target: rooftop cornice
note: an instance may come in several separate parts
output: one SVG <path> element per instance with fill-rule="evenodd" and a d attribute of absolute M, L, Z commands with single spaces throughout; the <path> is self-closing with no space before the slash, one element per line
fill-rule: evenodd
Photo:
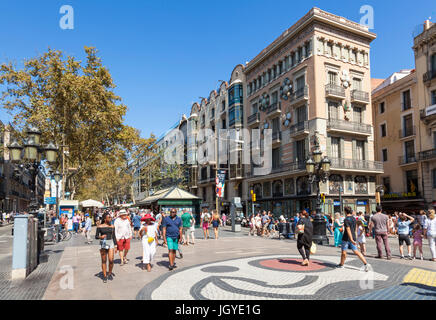
<path fill-rule="evenodd" d="M 318 8 L 314 7 L 305 15 L 297 21 L 297 22 L 284 32 L 246 65 L 245 72 L 249 72 L 262 61 L 289 39 L 294 36 L 308 25 L 316 21 L 323 22 L 336 27 L 340 29 L 348 31 L 352 33 L 357 34 L 372 41 L 372 40 L 376 39 L 376 34 L 369 31 L 367 27 L 339 16 L 329 13 Z"/>

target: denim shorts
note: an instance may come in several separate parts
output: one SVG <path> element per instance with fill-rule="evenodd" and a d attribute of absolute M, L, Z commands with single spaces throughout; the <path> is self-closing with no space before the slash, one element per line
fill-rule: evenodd
<path fill-rule="evenodd" d="M 356 251 L 358 250 L 357 246 L 352 243 L 353 242 L 347 241 L 342 241 L 341 249 L 342 251 L 346 251 L 347 249 L 351 249 L 352 251 Z"/>

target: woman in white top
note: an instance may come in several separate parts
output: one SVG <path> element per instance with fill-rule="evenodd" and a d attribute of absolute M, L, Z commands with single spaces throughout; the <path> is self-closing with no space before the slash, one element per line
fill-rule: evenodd
<path fill-rule="evenodd" d="M 140 235 L 142 239 L 143 251 L 143 264 L 142 268 L 144 271 L 144 264 L 148 272 L 152 271 L 151 270 L 151 262 L 156 252 L 156 245 L 158 237 L 157 230 L 157 225 L 154 223 L 155 219 L 149 214 L 147 214 L 140 220 L 145 222 L 140 231 Z"/>
<path fill-rule="evenodd" d="M 429 210 L 429 219 L 426 219 L 424 229 L 424 235 L 428 240 L 432 256 L 431 261 L 436 262 L 436 250 L 435 246 L 436 242 L 436 223 L 435 210 Z"/>

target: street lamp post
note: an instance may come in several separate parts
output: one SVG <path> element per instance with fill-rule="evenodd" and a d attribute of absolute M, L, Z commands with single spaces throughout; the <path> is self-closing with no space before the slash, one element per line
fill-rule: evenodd
<path fill-rule="evenodd" d="M 33 194 L 29 206 L 29 214 L 37 216 L 38 205 L 37 194 L 37 178 L 39 171 L 43 169 L 41 162 L 45 152 L 45 160 L 51 165 L 56 163 L 58 149 L 52 142 L 43 148 L 40 143 L 41 133 L 35 126 L 30 126 L 26 131 L 27 138 L 24 142 L 24 147 L 19 144 L 17 139 L 7 146 L 10 151 L 11 161 L 15 166 L 15 168 L 18 172 L 19 168 L 28 170 L 32 176 L 32 183 L 31 187 Z"/>
<path fill-rule="evenodd" d="M 326 234 L 326 222 L 321 213 L 321 203 L 320 182 L 326 182 L 328 177 L 330 173 L 330 166 L 331 162 L 326 155 L 323 159 L 321 150 L 318 148 L 312 152 L 312 157 L 306 161 L 306 170 L 309 176 L 309 181 L 310 185 L 316 184 L 317 188 L 316 207 L 316 215 L 313 222 L 313 241 L 317 244 L 324 245 L 329 243 L 329 240 Z"/>
<path fill-rule="evenodd" d="M 59 197 L 58 192 L 59 186 L 59 182 L 61 178 L 61 173 L 58 172 L 60 171 L 56 171 L 53 175 L 54 181 L 55 179 L 56 187 L 56 218 L 58 218 L 59 214 Z"/>

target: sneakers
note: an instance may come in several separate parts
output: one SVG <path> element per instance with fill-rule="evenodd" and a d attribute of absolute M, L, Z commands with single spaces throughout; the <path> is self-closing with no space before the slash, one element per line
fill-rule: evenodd
<path fill-rule="evenodd" d="M 335 267 L 339 269 L 344 269 L 344 265 L 339 264 Z"/>
<path fill-rule="evenodd" d="M 369 272 L 371 268 L 371 265 L 370 264 L 366 264 L 364 267 L 364 271 L 367 272 Z"/>
<path fill-rule="evenodd" d="M 103 277 L 103 283 L 107 283 L 107 277 Z"/>
<path fill-rule="evenodd" d="M 169 271 L 172 271 L 175 267 L 176 266 L 171 266 L 170 264 L 169 269 Z"/>

